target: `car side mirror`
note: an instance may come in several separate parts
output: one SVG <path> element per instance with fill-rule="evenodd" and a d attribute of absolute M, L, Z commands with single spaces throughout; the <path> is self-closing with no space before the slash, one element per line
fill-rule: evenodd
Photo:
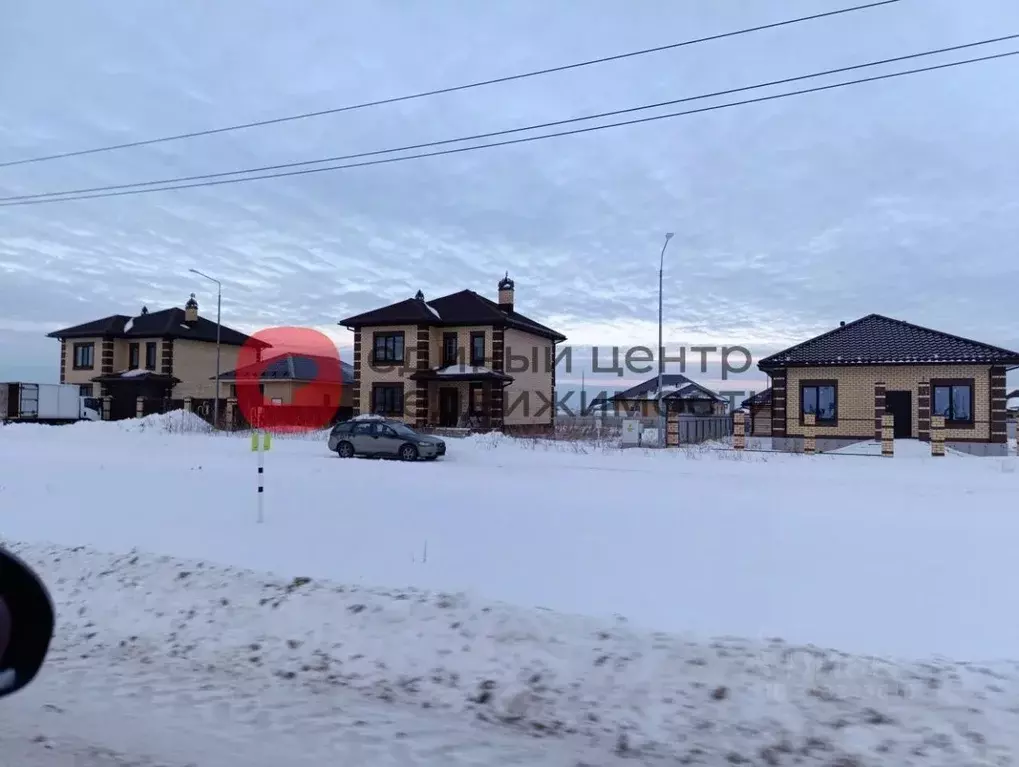
<path fill-rule="evenodd" d="M 0 697 L 8 696 L 27 686 L 38 674 L 46 658 L 55 627 L 55 614 L 51 597 L 38 575 L 20 559 L 5 549 L 0 548 Z"/>

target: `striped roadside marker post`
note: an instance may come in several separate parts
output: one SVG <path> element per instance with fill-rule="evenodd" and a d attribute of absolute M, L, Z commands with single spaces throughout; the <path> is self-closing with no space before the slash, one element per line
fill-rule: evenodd
<path fill-rule="evenodd" d="M 251 450 L 257 453 L 257 521 L 260 523 L 264 522 L 264 455 L 271 447 L 271 436 L 269 432 L 265 431 L 256 430 L 252 432 L 251 441 Z"/>

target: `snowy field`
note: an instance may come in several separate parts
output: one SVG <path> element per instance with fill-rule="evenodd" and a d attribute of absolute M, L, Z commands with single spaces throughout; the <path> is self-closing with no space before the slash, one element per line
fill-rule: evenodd
<path fill-rule="evenodd" d="M 256 462 L 246 438 L 165 431 L 159 418 L 127 424 L 0 428 L 2 536 L 45 575 L 59 604 L 60 624 L 51 662 L 36 685 L 2 705 L 9 726 L 0 741 L 5 754 L 45 751 L 52 765 L 322 764 L 339 756 L 348 765 L 424 764 L 587 765 L 633 764 L 1006 765 L 1019 749 L 1019 674 L 1013 588 L 1017 459 L 930 458 L 920 446 L 902 443 L 896 458 L 689 451 L 626 451 L 489 437 L 450 441 L 447 459 L 425 464 L 337 459 L 319 439 L 276 439 L 266 457 L 266 521 L 256 523 Z M 97 722 L 134 721 L 105 734 L 96 745 Z"/>

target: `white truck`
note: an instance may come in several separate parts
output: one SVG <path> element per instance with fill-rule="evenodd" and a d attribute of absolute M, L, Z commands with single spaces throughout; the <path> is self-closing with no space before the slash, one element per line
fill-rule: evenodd
<path fill-rule="evenodd" d="M 98 398 L 81 396 L 79 386 L 74 384 L 47 384 L 12 382 L 0 384 L 0 423 L 25 422 L 52 424 L 71 423 L 84 420 L 102 420 L 102 401 Z"/>

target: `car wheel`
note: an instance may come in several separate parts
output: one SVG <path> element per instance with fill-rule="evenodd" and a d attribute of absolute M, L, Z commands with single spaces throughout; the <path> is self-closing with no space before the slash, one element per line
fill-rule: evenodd
<path fill-rule="evenodd" d="M 345 441 L 341 441 L 337 446 L 336 451 L 340 458 L 351 458 L 354 454 L 354 449 L 352 443 Z"/>
<path fill-rule="evenodd" d="M 419 455 L 417 448 L 413 445 L 409 444 L 405 444 L 400 448 L 399 455 L 400 458 L 405 461 L 412 461 L 417 459 Z"/>

